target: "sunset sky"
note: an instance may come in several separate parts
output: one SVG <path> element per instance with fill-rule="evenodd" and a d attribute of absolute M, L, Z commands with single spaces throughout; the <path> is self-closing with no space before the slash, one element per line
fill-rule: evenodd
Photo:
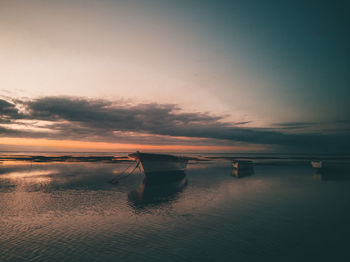
<path fill-rule="evenodd" d="M 142 151 L 253 152 L 350 152 L 350 28 L 349 1 L 182 1 L 159 0 L 127 1 L 99 0 L 22 0 L 0 0 L 0 151 L 12 150 L 65 151 Z"/>

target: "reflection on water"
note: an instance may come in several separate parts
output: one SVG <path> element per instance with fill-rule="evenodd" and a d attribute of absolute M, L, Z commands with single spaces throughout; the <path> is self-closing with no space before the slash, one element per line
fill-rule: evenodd
<path fill-rule="evenodd" d="M 313 178 L 317 180 L 328 181 L 341 181 L 350 180 L 350 171 L 346 170 L 315 170 L 313 174 Z"/>
<path fill-rule="evenodd" d="M 169 181 L 146 181 L 142 173 L 136 173 L 120 181 L 117 186 L 107 182 L 127 167 L 130 163 L 40 163 L 9 163 L 0 165 L 0 262 L 40 261 L 230 261 L 298 261 L 310 256 L 313 260 L 350 261 L 347 253 L 350 215 L 348 204 L 350 197 L 350 181 L 340 180 L 333 183 L 315 183 L 310 174 L 312 166 L 255 166 L 255 175 L 240 173 L 236 175 L 248 177 L 241 179 L 234 179 L 228 175 L 233 169 L 230 161 L 189 163 L 185 178 Z"/>
<path fill-rule="evenodd" d="M 148 206 L 152 206 L 171 202 L 176 200 L 181 192 L 182 192 L 187 185 L 188 182 L 186 177 L 180 178 L 181 179 L 165 181 L 160 182 L 143 180 L 136 189 L 131 191 L 128 195 L 129 204 L 136 209 L 143 209 Z"/>
<path fill-rule="evenodd" d="M 252 168 L 247 168 L 245 169 L 233 169 L 231 174 L 235 177 L 240 178 L 253 175 L 254 173 L 254 169 Z"/>
<path fill-rule="evenodd" d="M 312 165 L 314 168 L 313 178 L 318 180 L 327 181 L 341 181 L 350 180 L 350 161 L 340 160 L 336 160 L 329 161 L 331 160 L 327 161 L 312 161 Z"/>

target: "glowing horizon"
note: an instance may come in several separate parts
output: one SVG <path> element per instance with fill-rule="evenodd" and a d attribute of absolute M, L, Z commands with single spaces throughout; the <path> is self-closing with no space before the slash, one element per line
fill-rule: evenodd
<path fill-rule="evenodd" d="M 67 140 L 59 140 L 24 138 L 0 138 L 0 145 L 4 145 L 30 147 L 40 147 L 53 150 L 54 149 L 69 150 L 69 151 L 82 149 L 90 151 L 94 150 L 106 152 L 107 151 L 135 151 L 139 150 L 144 151 L 164 151 L 168 152 L 173 151 L 191 151 L 204 152 L 208 151 L 223 152 L 221 151 L 230 152 L 262 151 L 265 148 L 261 146 L 217 146 L 213 145 L 209 146 L 205 146 L 181 145 L 163 145 L 141 144 L 129 144 L 105 142 L 95 142 Z"/>

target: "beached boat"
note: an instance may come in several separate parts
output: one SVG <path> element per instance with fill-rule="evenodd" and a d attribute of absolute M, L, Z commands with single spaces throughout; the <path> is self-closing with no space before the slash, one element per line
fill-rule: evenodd
<path fill-rule="evenodd" d="M 164 154 L 142 153 L 138 151 L 129 155 L 129 157 L 135 159 L 142 168 L 147 178 L 162 178 L 174 175 L 175 176 L 184 176 L 186 167 L 187 166 L 188 158 L 171 155 Z"/>

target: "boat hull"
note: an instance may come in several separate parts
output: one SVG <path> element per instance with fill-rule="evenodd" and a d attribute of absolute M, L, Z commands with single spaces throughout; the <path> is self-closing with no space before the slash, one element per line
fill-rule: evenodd
<path fill-rule="evenodd" d="M 247 161 L 235 160 L 237 161 L 233 161 L 232 165 L 234 169 L 240 170 L 247 169 L 253 169 L 253 162 L 251 161 Z"/>
<path fill-rule="evenodd" d="M 313 168 L 318 169 L 322 168 L 322 161 L 312 161 L 311 164 Z"/>
<path fill-rule="evenodd" d="M 168 178 L 172 177 L 179 178 L 185 176 L 185 172 L 187 165 L 188 159 L 171 155 L 156 154 L 152 154 L 136 152 L 136 153 L 129 155 L 138 161 L 144 172 L 148 180 L 149 179 L 157 179 L 165 177 Z"/>

